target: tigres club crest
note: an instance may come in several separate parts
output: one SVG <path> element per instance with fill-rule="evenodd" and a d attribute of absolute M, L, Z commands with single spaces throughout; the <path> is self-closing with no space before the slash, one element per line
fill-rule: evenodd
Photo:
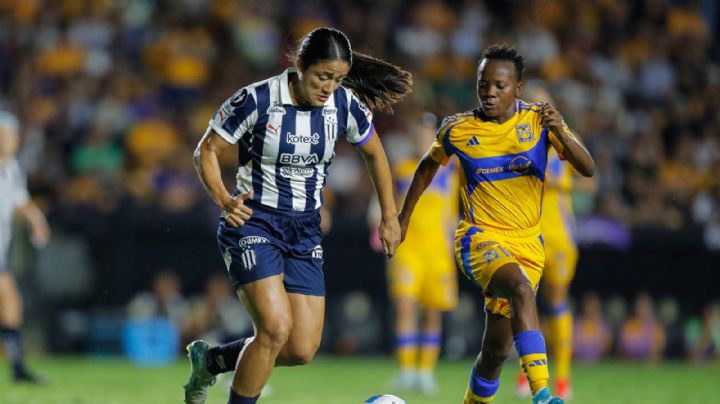
<path fill-rule="evenodd" d="M 516 131 L 519 143 L 529 142 L 534 140 L 534 135 L 531 126 L 527 123 L 516 125 Z"/>

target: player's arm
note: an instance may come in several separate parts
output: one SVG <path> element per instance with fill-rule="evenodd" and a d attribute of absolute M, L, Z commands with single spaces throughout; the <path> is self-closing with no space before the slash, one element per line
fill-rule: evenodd
<path fill-rule="evenodd" d="M 586 148 L 577 137 L 571 134 L 559 113 L 551 103 L 544 103 L 540 114 L 540 117 L 542 126 L 549 129 L 551 133 L 549 135 L 551 143 L 558 153 L 561 158 L 568 161 L 574 167 L 577 172 L 586 177 L 594 176 L 595 164 L 592 157 Z"/>
<path fill-rule="evenodd" d="M 213 201 L 219 208 L 225 212 L 225 219 L 231 226 L 236 227 L 244 225 L 246 220 L 248 220 L 252 214 L 252 210 L 248 207 L 244 205 L 244 200 L 252 198 L 252 192 L 234 197 L 229 193 L 222 181 L 221 171 L 219 161 L 219 156 L 226 150 L 232 147 L 232 144 L 216 133 L 214 129 L 209 129 L 200 141 L 193 155 L 193 162 L 199 177 L 203 186 Z"/>
<path fill-rule="evenodd" d="M 28 200 L 17 207 L 15 213 L 28 223 L 30 227 L 31 240 L 36 247 L 42 247 L 46 245 L 50 237 L 50 229 L 44 214 L 32 200 Z"/>
<path fill-rule="evenodd" d="M 377 197 L 381 212 L 381 219 L 379 229 L 379 236 L 382 241 L 385 254 L 389 257 L 393 256 L 400 242 L 400 229 L 397 214 L 397 208 L 395 203 L 392 177 L 390 168 L 387 157 L 378 136 L 373 136 L 369 140 L 357 148 L 363 157 L 368 171 L 370 175 L 376 191 Z"/>
<path fill-rule="evenodd" d="M 404 240 L 408 227 L 412 213 L 419 199 L 425 190 L 431 183 L 441 164 L 434 160 L 428 152 L 421 160 L 415 172 L 410 186 L 405 197 L 399 216 L 402 238 Z"/>

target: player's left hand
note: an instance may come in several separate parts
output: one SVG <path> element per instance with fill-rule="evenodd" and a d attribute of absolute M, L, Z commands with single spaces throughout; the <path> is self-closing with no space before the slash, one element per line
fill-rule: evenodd
<path fill-rule="evenodd" d="M 540 113 L 541 123 L 542 126 L 551 130 L 557 135 L 563 132 L 562 119 L 561 115 L 555 108 L 552 104 L 548 103 L 543 103 Z"/>
<path fill-rule="evenodd" d="M 400 243 L 401 235 L 401 229 L 397 217 L 395 216 L 386 220 L 382 220 L 379 226 L 379 233 L 385 255 L 390 259 L 395 253 L 397 248 Z"/>

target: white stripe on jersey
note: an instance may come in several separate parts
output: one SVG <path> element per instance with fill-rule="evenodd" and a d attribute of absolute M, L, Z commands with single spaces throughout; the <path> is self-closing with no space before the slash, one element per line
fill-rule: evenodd
<path fill-rule="evenodd" d="M 306 178 L 302 176 L 296 175 L 289 179 L 292 191 L 292 202 L 293 210 L 300 211 L 305 210 L 306 200 L 306 191 L 305 186 Z M 297 137 L 302 138 L 311 139 L 312 135 L 311 120 L 312 111 L 296 111 L 296 133 Z M 294 151 L 294 155 L 309 155 L 311 150 L 311 142 L 295 142 Z M 325 139 L 318 139 L 318 141 L 325 141 Z"/>
<path fill-rule="evenodd" d="M 268 118 L 268 122 L 265 129 L 264 144 L 263 151 L 261 159 L 262 163 L 260 168 L 262 173 L 263 182 L 261 204 L 275 208 L 278 208 L 279 200 L 279 192 L 275 177 L 276 167 L 280 143 L 280 137 L 283 136 L 282 129 L 282 122 L 284 114 L 278 113 L 271 113 Z M 272 95 L 278 91 L 276 82 L 270 82 L 270 105 L 277 101 Z"/>

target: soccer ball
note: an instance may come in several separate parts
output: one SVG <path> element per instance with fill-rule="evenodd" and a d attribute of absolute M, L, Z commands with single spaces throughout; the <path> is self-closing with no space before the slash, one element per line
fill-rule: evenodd
<path fill-rule="evenodd" d="M 396 396 L 387 394 L 382 394 L 374 396 L 367 399 L 363 404 L 407 404 L 404 400 Z"/>

